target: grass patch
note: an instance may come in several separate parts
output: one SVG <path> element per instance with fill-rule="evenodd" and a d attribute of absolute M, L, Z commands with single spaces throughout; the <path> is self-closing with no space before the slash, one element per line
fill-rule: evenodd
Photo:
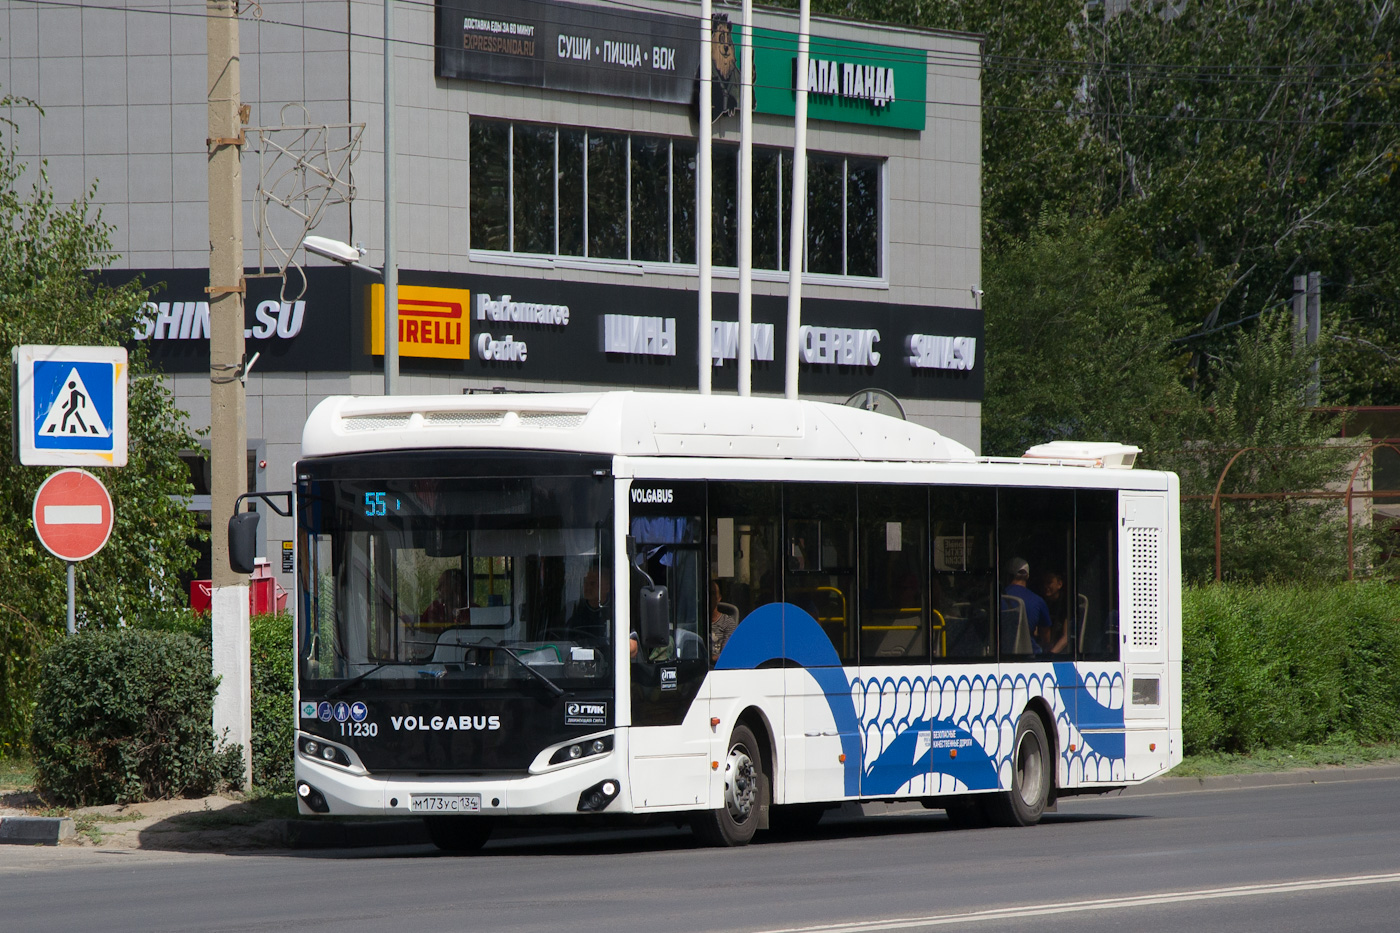
<path fill-rule="evenodd" d="M 1400 743 L 1362 744 L 1344 736 L 1333 738 L 1322 744 L 1302 744 L 1282 749 L 1263 749 L 1248 753 L 1209 752 L 1186 756 L 1184 762 L 1169 773 L 1170 777 L 1201 777 L 1276 772 L 1334 766 L 1352 766 L 1400 760 Z"/>
<path fill-rule="evenodd" d="M 33 788 L 34 772 L 32 762 L 27 758 L 2 758 L 0 762 L 0 791 L 28 790 Z"/>
<path fill-rule="evenodd" d="M 74 817 L 74 826 L 76 834 L 84 836 L 94 845 L 100 844 L 106 834 L 101 827 L 106 824 L 133 822 L 146 818 L 140 811 L 132 811 L 122 815 L 84 814 Z"/>

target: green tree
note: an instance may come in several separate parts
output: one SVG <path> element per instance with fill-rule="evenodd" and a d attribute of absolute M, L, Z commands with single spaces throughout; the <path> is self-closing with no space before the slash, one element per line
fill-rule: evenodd
<path fill-rule="evenodd" d="M 104 551 L 76 567 L 76 609 L 80 626 L 103 627 L 177 609 L 186 602 L 180 579 L 191 570 L 196 555 L 188 543 L 199 534 L 194 515 L 185 508 L 192 491 L 179 451 L 199 448 L 164 382 L 153 373 L 143 351 L 130 353 L 129 465 L 100 472 L 114 502 L 114 530 Z M 110 229 L 90 203 L 97 187 L 70 205 L 58 205 L 44 173 L 26 193 L 18 186 L 24 167 L 15 154 L 12 123 L 0 123 L 0 347 L 33 344 L 116 346 L 128 337 L 147 294 L 137 283 L 113 289 L 97 283 L 91 273 L 111 262 Z M 52 469 L 20 466 L 7 459 L 0 469 L 0 756 L 24 747 L 29 731 L 38 660 L 45 645 L 64 631 L 66 616 L 66 567 L 39 544 L 31 524 L 33 494 Z M 0 383 L 0 431 L 11 433 L 11 380 Z"/>
<path fill-rule="evenodd" d="M 1185 412 L 1197 403 L 1183 386 L 1183 352 L 1173 344 L 1173 324 L 1151 293 L 1145 276 L 1136 270 L 1121 273 L 1112 257 L 1113 233 L 1100 222 L 1045 215 L 1024 239 L 1005 238 L 987 260 L 984 274 L 987 321 L 987 378 L 983 417 L 983 447 L 989 455 L 1019 456 L 1030 445 L 1061 439 L 1122 441 L 1149 449 L 1172 442 Z"/>
<path fill-rule="evenodd" d="M 1187 445 L 1153 449 L 1146 461 L 1149 466 L 1176 471 L 1181 478 L 1183 495 L 1211 496 L 1231 458 L 1245 450 L 1226 475 L 1221 491 L 1225 494 L 1278 494 L 1344 489 L 1358 446 L 1337 441 L 1339 416 L 1318 415 L 1301 404 L 1310 364 L 1318 352 L 1298 349 L 1290 315 L 1277 312 L 1264 318 L 1258 327 L 1236 335 L 1230 354 L 1218 362 L 1204 406 L 1181 426 Z M 1337 579 L 1346 573 L 1345 506 L 1337 499 L 1264 498 L 1224 500 L 1221 507 L 1222 577 L 1245 582 Z M 1207 500 L 1182 502 L 1184 570 L 1189 580 L 1203 582 L 1214 578 L 1214 515 Z"/>

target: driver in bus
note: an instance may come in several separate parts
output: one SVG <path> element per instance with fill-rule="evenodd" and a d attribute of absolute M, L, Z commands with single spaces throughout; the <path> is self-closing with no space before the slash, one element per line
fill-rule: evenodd
<path fill-rule="evenodd" d="M 567 622 L 567 628 L 605 640 L 611 625 L 611 609 L 610 604 L 612 592 L 611 574 L 601 571 L 597 563 L 590 565 L 584 576 L 582 587 L 582 598 L 577 604 Z"/>
<path fill-rule="evenodd" d="M 419 628 L 424 631 L 439 633 L 455 625 L 467 625 L 470 611 L 465 598 L 465 577 L 462 568 L 452 567 L 443 571 L 439 578 L 436 588 L 436 597 L 422 613 L 419 620 Z"/>

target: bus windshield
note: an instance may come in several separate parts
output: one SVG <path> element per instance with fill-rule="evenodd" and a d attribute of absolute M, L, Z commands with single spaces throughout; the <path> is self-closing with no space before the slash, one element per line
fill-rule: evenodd
<path fill-rule="evenodd" d="M 614 605 L 611 567 L 611 484 L 580 476 L 512 477 L 421 476 L 378 479 L 304 479 L 298 488 L 302 563 L 299 671 L 303 690 L 348 697 L 367 691 L 420 692 L 559 690 L 609 686 Z"/>

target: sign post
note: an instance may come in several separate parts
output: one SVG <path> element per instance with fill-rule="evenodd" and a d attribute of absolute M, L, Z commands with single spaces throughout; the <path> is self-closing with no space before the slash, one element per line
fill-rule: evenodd
<path fill-rule="evenodd" d="M 76 632 L 75 603 L 75 564 L 99 553 L 109 538 L 113 526 L 114 512 L 111 498 L 102 482 L 84 470 L 71 468 L 58 471 L 43 482 L 35 496 L 33 507 L 33 521 L 36 533 L 46 549 L 67 563 L 67 628 L 70 635 Z"/>

